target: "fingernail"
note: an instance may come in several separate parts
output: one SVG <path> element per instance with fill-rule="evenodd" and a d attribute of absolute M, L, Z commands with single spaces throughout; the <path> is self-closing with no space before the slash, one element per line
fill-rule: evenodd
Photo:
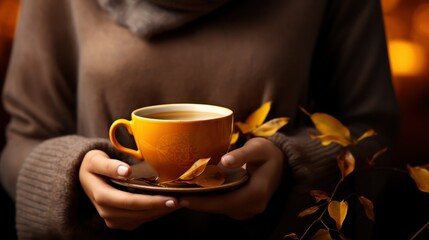
<path fill-rule="evenodd" d="M 119 176 L 126 176 L 126 175 L 128 172 L 128 167 L 124 166 L 125 165 L 121 165 L 117 168 L 117 172 Z"/>
<path fill-rule="evenodd" d="M 180 202 L 180 206 L 184 207 L 188 207 L 190 204 L 191 203 L 187 200 L 181 200 Z"/>
<path fill-rule="evenodd" d="M 175 201 L 170 199 L 171 200 L 167 200 L 165 203 L 166 207 L 172 208 L 176 207 L 176 205 Z"/>
<path fill-rule="evenodd" d="M 235 160 L 233 156 L 229 155 L 224 155 L 222 158 L 224 163 L 228 164 L 226 165 L 231 165 L 235 164 L 236 161 Z"/>

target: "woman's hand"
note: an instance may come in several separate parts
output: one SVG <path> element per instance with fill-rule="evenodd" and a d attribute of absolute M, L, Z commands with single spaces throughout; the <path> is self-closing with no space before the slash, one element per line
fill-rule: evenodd
<path fill-rule="evenodd" d="M 226 168 L 237 168 L 246 164 L 246 168 L 250 176 L 249 180 L 242 187 L 227 193 L 218 195 L 214 194 L 209 196 L 192 196 L 182 197 L 180 200 L 180 206 L 200 211 L 226 214 L 231 217 L 238 220 L 244 220 L 252 217 L 264 211 L 271 198 L 281 183 L 283 171 L 283 153 L 269 140 L 262 138 L 252 138 L 242 147 L 230 152 L 222 157 L 221 162 Z"/>
<path fill-rule="evenodd" d="M 130 166 L 123 162 L 118 160 L 110 159 L 107 154 L 99 150 L 91 150 L 85 155 L 79 171 L 79 176 L 80 182 L 85 192 L 109 228 L 131 230 L 136 228 L 142 224 L 168 214 L 178 208 L 178 200 L 172 197 L 155 195 L 134 194 L 116 189 L 108 184 L 108 178 L 123 179 L 131 176 L 131 170 Z"/>

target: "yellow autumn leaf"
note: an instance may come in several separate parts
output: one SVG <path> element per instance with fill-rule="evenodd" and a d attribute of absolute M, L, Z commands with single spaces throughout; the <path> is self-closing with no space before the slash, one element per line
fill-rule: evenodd
<path fill-rule="evenodd" d="M 370 129 L 368 130 L 359 137 L 355 142 L 359 142 L 366 138 L 376 136 L 377 134 L 378 133 L 374 131 L 376 130 Z"/>
<path fill-rule="evenodd" d="M 322 113 L 314 113 L 310 116 L 316 128 L 321 134 L 320 138 L 328 139 L 324 136 L 330 136 L 331 141 L 336 142 L 343 146 L 347 146 L 353 143 L 349 129 L 343 125 L 340 121 L 333 117 L 328 114 Z M 318 138 L 320 137 L 315 137 Z"/>
<path fill-rule="evenodd" d="M 343 125 L 340 121 L 328 114 L 324 113 L 318 113 L 318 112 L 311 114 L 304 109 L 305 108 L 299 107 L 303 112 L 310 117 L 315 127 L 320 133 L 320 135 L 316 135 L 310 132 L 310 137 L 314 139 L 319 139 L 324 146 L 330 145 L 333 141 L 334 142 L 344 147 L 351 145 L 353 143 L 349 129 Z"/>
<path fill-rule="evenodd" d="M 239 138 L 240 133 L 238 132 L 234 132 L 232 135 L 230 142 L 230 145 L 232 145 L 236 143 Z"/>
<path fill-rule="evenodd" d="M 344 221 L 346 217 L 348 208 L 348 204 L 346 201 L 342 200 L 341 202 L 337 201 L 331 201 L 328 206 L 328 212 L 332 219 L 333 218 L 335 220 L 336 224 L 338 230 L 340 230 Z"/>
<path fill-rule="evenodd" d="M 281 128 L 287 124 L 289 120 L 289 118 L 285 117 L 281 117 L 279 118 L 275 118 L 271 120 L 270 120 L 253 130 L 252 133 L 254 136 L 263 137 L 269 137 L 273 135 Z"/>
<path fill-rule="evenodd" d="M 414 167 L 408 164 L 407 163 L 407 168 L 410 175 L 414 180 L 419 190 L 423 192 L 429 193 L 429 164 L 427 164 L 423 166 L 414 166 Z"/>
<path fill-rule="evenodd" d="M 267 101 L 255 111 L 246 119 L 246 123 L 253 126 L 258 126 L 262 124 L 265 120 L 270 110 L 272 102 L 271 101 Z"/>
<path fill-rule="evenodd" d="M 221 169 L 217 166 L 213 165 L 206 165 L 211 158 L 205 158 L 199 160 L 186 172 L 176 179 L 162 182 L 160 183 L 161 185 L 176 186 L 183 186 L 193 184 L 203 187 L 211 187 L 221 185 L 225 182 L 226 177 L 226 173 Z"/>
<path fill-rule="evenodd" d="M 352 137 L 349 129 L 345 126 L 337 119 L 329 114 L 323 113 L 318 112 L 311 114 L 304 109 L 305 108 L 299 107 L 303 112 L 310 117 L 317 130 L 319 131 L 320 135 L 315 135 L 314 133 L 310 133 L 310 137 L 314 139 L 319 139 L 323 146 L 327 146 L 334 142 L 344 147 L 354 144 L 358 143 L 364 139 L 377 135 L 377 133 L 372 129 L 368 130 L 364 133 L 356 140 Z"/>
<path fill-rule="evenodd" d="M 235 124 L 240 130 L 243 134 L 246 134 L 252 131 L 255 127 L 256 126 L 249 125 L 249 124 L 238 121 L 236 122 L 235 123 Z"/>
<path fill-rule="evenodd" d="M 316 113 L 318 112 L 311 114 L 311 118 L 317 128 L 321 134 L 334 135 L 338 135 L 348 140 L 351 140 L 351 137 L 349 129 L 344 126 L 340 121 L 328 114 L 324 113 Z"/>
<path fill-rule="evenodd" d="M 342 147 L 346 147 L 352 144 L 352 142 L 344 139 L 343 137 L 336 135 L 316 135 L 310 132 L 310 137 L 314 139 L 318 139 L 321 143 L 323 146 L 327 146 L 334 142 L 342 146 Z"/>
<path fill-rule="evenodd" d="M 185 172 L 177 179 L 185 180 L 189 180 L 194 178 L 198 176 L 202 173 L 203 173 L 210 159 L 211 158 L 203 158 L 198 160 Z"/>
<path fill-rule="evenodd" d="M 296 235 L 298 234 L 292 233 L 286 235 L 282 238 L 285 239 L 289 238 L 292 239 L 297 240 L 300 238 Z"/>
<path fill-rule="evenodd" d="M 333 239 L 330 234 L 328 230 L 326 229 L 320 229 L 312 236 L 311 240 L 331 240 Z"/>
<path fill-rule="evenodd" d="M 351 152 L 352 151 L 346 150 L 340 154 L 337 158 L 337 163 L 340 169 L 342 175 L 342 179 L 343 179 L 347 176 L 354 171 L 355 165 L 355 159 Z"/>
<path fill-rule="evenodd" d="M 197 185 L 204 187 L 209 187 L 218 186 L 223 184 L 226 178 L 226 175 L 224 171 L 217 166 L 213 165 L 209 165 L 205 168 L 204 172 L 199 175 L 193 179 L 193 182 Z"/>
<path fill-rule="evenodd" d="M 315 205 L 317 206 L 313 206 L 306 209 L 302 211 L 298 214 L 298 217 L 304 217 L 312 214 L 316 212 L 320 207 L 321 206 L 319 206 Z"/>
<path fill-rule="evenodd" d="M 261 125 L 265 120 L 270 110 L 272 101 L 267 101 L 255 111 L 250 115 L 247 117 L 244 123 L 239 121 L 235 123 L 236 125 L 241 131 L 244 134 L 248 133 L 252 131 L 257 127 Z"/>
<path fill-rule="evenodd" d="M 328 194 L 328 193 L 325 192 L 320 190 L 311 190 L 310 193 L 310 195 L 314 197 L 316 199 L 316 203 L 317 203 L 323 200 L 329 200 L 330 198 Z"/>
<path fill-rule="evenodd" d="M 370 164 L 371 166 L 375 164 L 375 160 L 381 155 L 389 149 L 386 147 L 385 147 L 381 149 L 375 153 L 369 162 L 369 166 Z"/>
<path fill-rule="evenodd" d="M 366 214 L 368 218 L 374 222 L 375 220 L 374 207 L 372 201 L 363 196 L 359 196 L 358 198 L 360 202 L 364 208 Z"/>

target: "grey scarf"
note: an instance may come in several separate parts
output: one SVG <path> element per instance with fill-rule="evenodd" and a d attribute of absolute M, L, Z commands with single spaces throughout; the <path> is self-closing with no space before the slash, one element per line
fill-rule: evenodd
<path fill-rule="evenodd" d="M 231 0 L 98 0 L 100 6 L 105 10 L 120 24 L 128 28 L 139 36 L 145 38 L 149 38 L 154 35 L 172 30 L 180 27 L 192 21 L 213 11 Z"/>

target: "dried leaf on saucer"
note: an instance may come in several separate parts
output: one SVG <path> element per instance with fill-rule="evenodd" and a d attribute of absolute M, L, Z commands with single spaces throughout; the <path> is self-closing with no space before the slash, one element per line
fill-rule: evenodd
<path fill-rule="evenodd" d="M 211 187 L 221 185 L 225 182 L 226 177 L 226 173 L 217 166 L 212 165 L 208 165 L 202 174 L 198 176 L 193 180 L 195 184 L 204 187 Z"/>
<path fill-rule="evenodd" d="M 203 187 L 210 187 L 222 185 L 225 181 L 226 177 L 226 173 L 217 166 L 213 165 L 207 165 L 210 159 L 211 158 L 204 158 L 198 160 L 183 174 L 179 178 L 169 181 L 165 181 L 160 183 L 161 185 L 172 186 L 176 186 L 197 185 Z"/>
<path fill-rule="evenodd" d="M 205 158 L 197 160 L 185 173 L 184 173 L 178 178 L 181 180 L 190 180 L 198 176 L 202 173 L 203 173 L 210 159 L 211 158 Z"/>

